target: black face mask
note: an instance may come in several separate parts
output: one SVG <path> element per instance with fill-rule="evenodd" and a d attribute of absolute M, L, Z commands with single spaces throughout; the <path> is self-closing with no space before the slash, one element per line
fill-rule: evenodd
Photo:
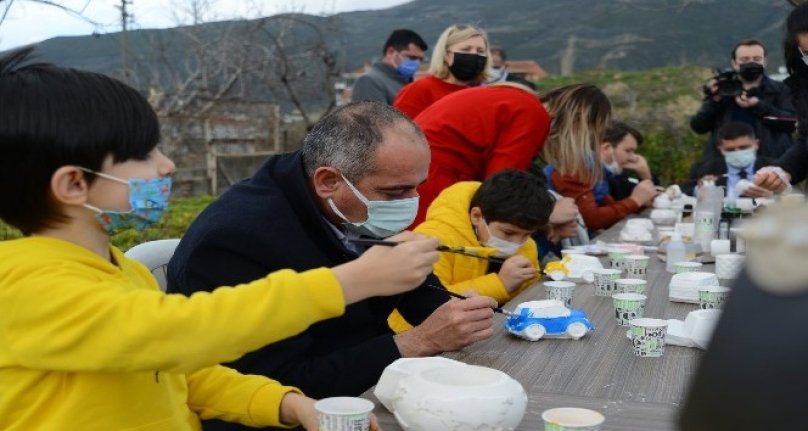
<path fill-rule="evenodd" d="M 761 64 L 752 62 L 754 63 L 745 63 L 740 65 L 739 72 L 740 77 L 745 81 L 750 82 L 757 80 L 764 72 L 764 66 Z"/>
<path fill-rule="evenodd" d="M 470 81 L 478 77 L 484 71 L 488 57 L 476 54 L 453 52 L 454 59 L 453 63 L 449 68 L 451 72 L 458 80 L 465 81 Z"/>

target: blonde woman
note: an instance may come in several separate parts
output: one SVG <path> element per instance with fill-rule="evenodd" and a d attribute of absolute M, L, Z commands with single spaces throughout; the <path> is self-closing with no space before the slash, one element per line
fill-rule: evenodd
<path fill-rule="evenodd" d="M 483 30 L 469 25 L 453 25 L 446 29 L 441 35 L 436 43 L 429 68 L 429 75 L 406 86 L 400 91 L 394 102 L 393 106 L 413 119 L 430 105 L 444 96 L 467 87 L 471 84 L 486 81 L 490 73 L 491 66 L 487 36 Z"/>
<path fill-rule="evenodd" d="M 628 198 L 616 202 L 608 193 L 608 187 L 603 180 L 603 167 L 600 160 L 599 150 L 611 117 L 611 105 L 606 95 L 596 86 L 584 84 L 577 84 L 560 88 L 545 95 L 542 100 L 552 119 L 551 130 L 539 157 L 546 163 L 544 170 L 550 187 L 563 196 L 574 199 L 588 229 L 593 231 L 607 228 L 651 202 L 656 193 L 652 182 L 646 180 L 637 185 Z"/>

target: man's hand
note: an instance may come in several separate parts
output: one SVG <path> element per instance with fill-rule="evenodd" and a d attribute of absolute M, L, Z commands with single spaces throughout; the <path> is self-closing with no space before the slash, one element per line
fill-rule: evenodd
<path fill-rule="evenodd" d="M 475 342 L 491 337 L 493 333 L 493 312 L 492 308 L 497 306 L 496 300 L 486 296 L 475 296 L 463 300 L 453 299 L 440 306 L 419 325 L 394 337 L 402 357 L 416 357 L 429 356 L 447 351 L 455 351 L 463 348 Z"/>
<path fill-rule="evenodd" d="M 782 193 L 790 185 L 791 175 L 787 172 L 781 170 L 780 176 L 775 170 L 768 167 L 761 168 L 754 176 L 753 181 L 754 185 L 767 190 L 777 193 Z"/>
<path fill-rule="evenodd" d="M 642 155 L 636 154 L 622 167 L 625 169 L 631 170 L 637 173 L 637 174 L 641 180 L 652 180 L 652 175 L 648 164 L 646 159 Z"/>
<path fill-rule="evenodd" d="M 574 220 L 578 215 L 578 208 L 573 198 L 563 197 L 555 203 L 549 219 L 549 223 L 554 225 L 563 224 Z"/>
<path fill-rule="evenodd" d="M 755 106 L 759 103 L 759 98 L 754 96 L 748 97 L 745 92 L 740 95 L 735 97 L 735 101 L 738 106 L 742 108 L 750 108 Z"/>
<path fill-rule="evenodd" d="M 407 231 L 388 239 L 401 243 L 393 247 L 375 246 L 370 248 L 356 260 L 337 266 L 333 270 L 343 289 L 346 305 L 374 296 L 388 296 L 411 290 L 419 286 L 432 271 L 433 265 L 439 258 L 437 240 Z"/>
<path fill-rule="evenodd" d="M 706 82 L 703 88 L 705 93 L 706 94 L 711 96 L 714 102 L 720 102 L 721 98 L 718 94 L 718 84 L 716 79 L 712 78 Z"/>
<path fill-rule="evenodd" d="M 515 255 L 506 259 L 497 275 L 500 279 L 505 287 L 506 291 L 510 293 L 519 288 L 524 282 L 533 278 L 537 275 L 537 270 L 525 256 Z"/>
<path fill-rule="evenodd" d="M 644 206 L 650 203 L 656 195 L 658 193 L 656 189 L 654 184 L 649 180 L 642 180 L 635 186 L 629 198 L 633 199 L 640 207 Z"/>

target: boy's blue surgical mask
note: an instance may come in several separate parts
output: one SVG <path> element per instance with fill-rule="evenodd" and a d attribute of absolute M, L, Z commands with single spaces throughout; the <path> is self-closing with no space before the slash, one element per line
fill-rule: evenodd
<path fill-rule="evenodd" d="M 756 158 L 756 148 L 749 148 L 744 150 L 739 150 L 727 152 L 724 153 L 724 157 L 727 165 L 737 168 L 744 168 L 754 163 Z"/>
<path fill-rule="evenodd" d="M 386 200 L 369 200 L 346 178 L 341 175 L 343 179 L 355 195 L 367 208 L 367 219 L 362 222 L 351 222 L 336 206 L 330 197 L 328 203 L 337 216 L 344 221 L 343 225 L 348 229 L 358 234 L 380 238 L 385 238 L 399 233 L 405 229 L 414 221 L 418 209 L 419 197 L 384 201 Z"/>
<path fill-rule="evenodd" d="M 160 177 L 152 179 L 131 178 L 127 180 L 99 172 L 94 171 L 84 168 L 80 168 L 85 171 L 99 176 L 103 178 L 129 185 L 129 195 L 128 199 L 131 209 L 127 211 L 104 210 L 85 203 L 85 207 L 96 213 L 95 218 L 109 235 L 131 228 L 138 230 L 143 230 L 160 220 L 168 205 L 168 200 L 171 190 L 172 181 L 171 177 Z"/>

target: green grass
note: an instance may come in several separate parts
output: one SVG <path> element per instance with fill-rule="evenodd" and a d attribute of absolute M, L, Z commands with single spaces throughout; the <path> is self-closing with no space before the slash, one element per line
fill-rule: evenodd
<path fill-rule="evenodd" d="M 589 71 L 566 77 L 552 76 L 537 82 L 540 93 L 574 83 L 584 82 L 598 85 L 609 97 L 613 106 L 613 118 L 626 122 L 634 126 L 643 133 L 646 142 L 638 149 L 648 160 L 653 171 L 665 185 L 684 181 L 693 162 L 699 159 L 706 141 L 706 135 L 697 135 L 689 129 L 689 119 L 699 108 L 701 101 L 701 86 L 710 75 L 710 69 L 691 66 L 661 68 L 637 72 Z"/>
<path fill-rule="evenodd" d="M 132 229 L 121 232 L 110 239 L 113 244 L 124 251 L 140 243 L 160 239 L 178 238 L 182 236 L 190 224 L 205 207 L 213 201 L 213 197 L 207 196 L 188 198 L 172 198 L 168 210 L 159 223 L 141 232 Z M 0 240 L 14 239 L 22 236 L 19 231 L 5 224 L 0 221 Z"/>

